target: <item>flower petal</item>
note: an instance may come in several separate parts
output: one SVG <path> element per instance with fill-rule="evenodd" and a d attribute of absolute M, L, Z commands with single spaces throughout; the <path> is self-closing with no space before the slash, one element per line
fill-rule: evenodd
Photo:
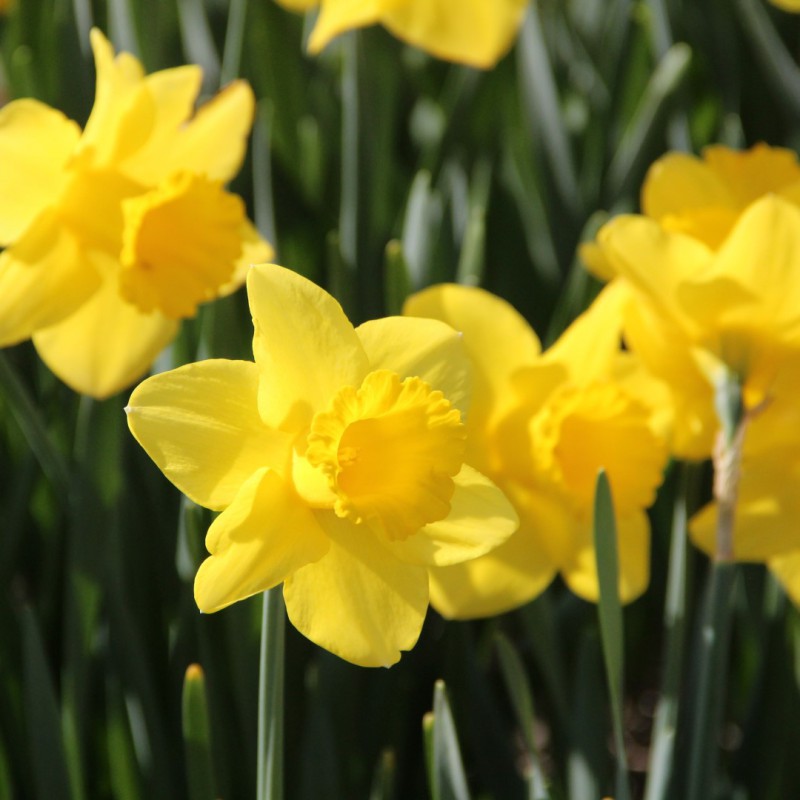
<path fill-rule="evenodd" d="M 707 327 L 712 323 L 744 326 L 793 336 L 795 342 L 800 341 L 800 276 L 797 265 L 800 254 L 800 209 L 777 196 L 771 194 L 756 202 L 745 211 L 719 251 L 711 270 L 694 280 L 688 279 L 678 297 L 687 315 L 692 315 Z"/>
<path fill-rule="evenodd" d="M 299 570 L 284 582 L 284 595 L 289 618 L 301 633 L 314 642 L 348 661 L 363 666 L 389 666 L 399 660 L 402 651 L 411 649 L 418 639 L 428 606 L 428 574 L 426 568 L 406 564 L 396 559 L 367 527 L 339 519 L 331 512 L 318 512 L 317 517 L 331 540 L 330 551 L 318 561 Z"/>
<path fill-rule="evenodd" d="M 247 281 L 249 300 L 255 328 L 253 347 L 256 362 L 262 373 L 259 396 L 260 413 L 267 424 L 277 428 L 287 424 L 295 431 L 308 425 L 313 414 L 325 408 L 342 386 L 358 386 L 369 369 L 368 359 L 355 331 L 335 299 L 310 281 L 291 271 L 275 265 L 255 265 L 248 274 Z"/>
<path fill-rule="evenodd" d="M 515 399 L 509 388 L 510 377 L 517 369 L 537 361 L 541 350 L 539 340 L 525 319 L 507 302 L 482 289 L 452 284 L 431 287 L 408 298 L 403 309 L 404 314 L 415 317 L 426 317 L 441 320 L 461 333 L 472 369 L 472 398 L 467 423 L 472 436 L 475 431 L 483 432 L 506 411 Z"/>
<path fill-rule="evenodd" d="M 650 523 L 644 511 L 635 513 L 617 518 L 618 580 L 619 599 L 623 603 L 631 602 L 641 595 L 649 584 Z M 599 595 L 595 549 L 592 542 L 591 523 L 584 529 L 582 537 L 587 544 L 574 550 L 569 561 L 562 566 L 562 573 L 565 581 L 574 593 L 590 602 L 597 602 Z"/>
<path fill-rule="evenodd" d="M 564 366 L 571 382 L 578 386 L 585 386 L 597 380 L 608 379 L 611 375 L 621 344 L 623 310 L 631 300 L 631 291 L 624 282 L 616 281 L 602 290 L 589 309 L 574 320 L 544 355 L 543 362 L 557 362 Z"/>
<path fill-rule="evenodd" d="M 69 229 L 63 226 L 53 214 L 45 212 L 16 244 L 0 254 L 0 346 L 6 346 L 29 338 L 38 330 L 57 323 L 77 310 L 100 286 L 100 278 Z"/>
<path fill-rule="evenodd" d="M 177 143 L 192 113 L 202 82 L 202 69 L 195 65 L 186 65 L 159 71 L 145 77 L 135 92 L 120 124 L 112 159 L 124 173 L 145 184 L 156 184 L 165 179 L 175 168 L 168 156 L 177 150 Z"/>
<path fill-rule="evenodd" d="M 390 317 L 364 323 L 355 329 L 366 352 L 372 370 L 386 369 L 396 373 L 402 378 L 419 377 L 433 388 L 440 390 L 454 407 L 466 414 L 470 393 L 470 368 L 461 335 L 446 324 L 434 319 L 411 319 L 404 317 Z"/>
<path fill-rule="evenodd" d="M 194 587 L 196 603 L 202 612 L 210 613 L 277 585 L 296 571 L 324 556 L 329 546 L 328 539 L 311 512 L 276 472 L 261 468 L 247 480 L 229 507 L 218 516 L 209 528 L 206 543 L 211 555 L 199 568 Z"/>
<path fill-rule="evenodd" d="M 685 280 L 695 278 L 708 272 L 714 254 L 707 246 L 697 240 L 685 235 L 666 231 L 651 219 L 632 215 L 624 215 L 611 220 L 598 233 L 598 240 L 618 275 L 627 279 L 659 313 L 667 317 L 687 331 L 692 330 L 692 323 L 685 315 L 676 300 L 676 287 Z"/>
<path fill-rule="evenodd" d="M 0 200 L 0 245 L 5 246 L 18 239 L 39 214 L 49 205 L 55 203 L 66 179 L 64 168 L 80 137 L 79 127 L 59 112 L 35 100 L 21 99 L 10 103 L 0 110 L 0 186 L 4 187 Z"/>
<path fill-rule="evenodd" d="M 501 490 L 485 476 L 465 464 L 458 475 L 454 477 L 455 490 L 451 500 L 451 512 L 445 519 L 425 525 L 419 532 L 405 540 L 392 543 L 391 548 L 401 559 L 410 563 L 428 566 L 444 566 L 458 563 L 481 556 L 498 546 L 512 535 L 519 525 L 519 519 L 515 510 Z"/>
<path fill-rule="evenodd" d="M 268 467 L 285 475 L 291 458 L 291 438 L 286 434 L 271 430 L 261 421 L 257 410 L 258 368 L 251 362 L 212 359 L 191 364 L 150 377 L 135 389 L 126 408 L 128 424 L 133 435 L 169 480 L 196 503 L 218 511 L 232 503 L 242 485 L 260 468 Z"/>
<path fill-rule="evenodd" d="M 441 58 L 484 69 L 492 67 L 511 47 L 527 6 L 527 0 L 427 0 L 423 2 L 395 3 L 382 14 L 381 22 L 396 36 Z"/>
<path fill-rule="evenodd" d="M 144 79 L 143 65 L 132 55 L 124 52 L 115 57 L 113 47 L 99 29 L 93 28 L 90 35 L 96 70 L 96 87 L 94 104 L 80 141 L 80 150 L 96 165 L 110 164 L 117 142 L 117 138 L 129 107 Z"/>
<path fill-rule="evenodd" d="M 245 81 L 237 80 L 227 86 L 201 107 L 175 138 L 173 147 L 165 154 L 165 159 L 174 171 L 185 170 L 205 175 L 212 180 L 229 181 L 240 169 L 245 153 L 248 135 L 253 123 L 255 100 L 252 89 Z"/>
<path fill-rule="evenodd" d="M 315 54 L 321 51 L 331 40 L 345 31 L 374 24 L 378 22 L 386 0 L 337 0 L 333 3 L 329 0 L 323 0 L 317 21 L 308 42 L 308 49 L 310 53 Z"/>
<path fill-rule="evenodd" d="M 76 391 L 100 399 L 106 398 L 127 387 L 146 372 L 159 353 L 174 338 L 179 325 L 156 312 L 145 315 L 121 297 L 116 276 L 106 268 L 101 271 L 107 276 L 98 290 L 76 312 L 59 323 L 34 333 L 33 340 L 40 356 L 54 373 Z"/>
<path fill-rule="evenodd" d="M 509 539 L 487 554 L 477 559 L 450 566 L 430 568 L 430 582 L 431 604 L 443 616 L 450 619 L 467 619 L 485 617 L 507 612 L 523 605 L 539 595 L 550 583 L 557 573 L 558 563 L 556 555 L 545 545 L 558 540 L 572 541 L 573 517 L 546 495 L 521 486 L 505 483 L 504 488 L 520 514 L 520 528 Z"/>

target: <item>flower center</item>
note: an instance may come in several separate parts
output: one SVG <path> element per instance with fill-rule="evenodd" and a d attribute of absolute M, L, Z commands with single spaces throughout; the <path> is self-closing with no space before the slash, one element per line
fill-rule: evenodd
<path fill-rule="evenodd" d="M 647 507 L 652 502 L 655 490 L 660 483 L 665 452 L 664 445 L 650 428 L 648 410 L 611 383 L 599 383 L 583 388 L 566 388 L 554 394 L 543 411 L 534 421 L 531 432 L 537 468 L 574 498 L 580 508 L 589 508 L 593 502 L 596 479 L 600 467 L 607 471 L 618 513 L 623 513 Z"/>
<path fill-rule="evenodd" d="M 428 523 L 448 516 L 454 486 L 452 478 L 461 469 L 466 443 L 466 430 L 459 413 L 441 393 L 416 377 L 402 379 L 390 370 L 380 370 L 368 374 L 359 388 L 345 387 L 334 397 L 330 410 L 315 415 L 310 429 L 306 457 L 310 464 L 322 470 L 335 496 L 334 509 L 338 516 L 369 525 L 393 540 L 404 539 Z"/>
<path fill-rule="evenodd" d="M 224 191 L 220 183 L 191 173 L 178 173 L 153 190 L 123 201 L 124 227 L 121 260 L 123 267 L 120 279 L 121 292 L 128 300 L 145 312 L 157 310 L 172 318 L 192 317 L 199 303 L 213 298 L 230 278 L 241 252 L 241 227 L 245 219 L 244 207 L 240 198 Z"/>

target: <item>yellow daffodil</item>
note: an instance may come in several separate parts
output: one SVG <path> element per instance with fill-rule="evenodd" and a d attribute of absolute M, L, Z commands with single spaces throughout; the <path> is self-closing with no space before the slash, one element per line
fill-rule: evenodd
<path fill-rule="evenodd" d="M 280 4 L 296 12 L 320 6 L 319 15 L 309 41 L 309 51 L 317 54 L 334 38 L 345 31 L 380 23 L 397 37 L 442 59 L 457 62 L 484 69 L 492 67 L 509 49 L 521 23 L 528 0 L 277 0 Z"/>
<path fill-rule="evenodd" d="M 783 367 L 800 347 L 800 208 L 777 195 L 768 195 L 746 208 L 718 249 L 683 233 L 671 231 L 648 217 L 625 216 L 614 219 L 602 229 L 597 239 L 615 274 L 623 279 L 633 298 L 625 310 L 625 337 L 653 373 L 669 384 L 675 410 L 674 452 L 682 457 L 705 458 L 711 454 L 718 425 L 714 404 L 714 390 L 732 375 L 741 386 L 745 411 L 752 411 L 773 400 L 775 382 Z"/>
<path fill-rule="evenodd" d="M 181 318 L 192 316 L 198 304 L 237 288 L 249 263 L 268 259 L 272 252 L 247 219 L 243 202 L 222 187 L 241 166 L 255 103 L 249 86 L 237 80 L 192 116 L 201 81 L 200 67 L 186 66 L 145 75 L 141 64 L 127 52 L 115 57 L 111 45 L 97 29 L 91 35 L 97 74 L 96 100 L 84 131 L 57 111 L 31 98 L 14 101 L 0 110 L 0 182 L 4 188 L 0 214 L 0 294 L 0 346 L 8 346 L 31 337 L 41 357 L 56 374 L 77 391 L 100 398 L 118 392 L 143 374 L 176 332 Z"/>
<path fill-rule="evenodd" d="M 685 153 L 669 153 L 655 162 L 648 171 L 641 193 L 641 207 L 643 215 L 654 220 L 667 230 L 682 233 L 697 239 L 713 249 L 717 249 L 728 235 L 744 210 L 754 201 L 768 194 L 778 194 L 790 201 L 800 205 L 800 166 L 794 151 L 758 144 L 749 150 L 741 151 L 718 145 L 705 148 L 701 158 Z M 615 274 L 599 242 L 582 246 L 581 254 L 588 267 L 601 278 L 610 280 Z"/>
<path fill-rule="evenodd" d="M 169 479 L 194 501 L 220 512 L 205 539 L 211 555 L 200 567 L 194 585 L 199 609 L 210 613 L 282 582 L 288 617 L 306 637 L 345 659 L 364 666 L 391 665 L 417 641 L 429 601 L 429 568 L 480 556 L 506 539 L 517 527 L 517 515 L 498 487 L 465 462 L 466 432 L 462 416 L 469 396 L 467 359 L 459 335 L 441 321 L 398 318 L 378 320 L 353 328 L 334 299 L 304 278 L 277 266 L 252 267 L 246 282 L 254 324 L 254 362 L 207 360 L 148 378 L 133 392 L 127 410 L 130 430 Z"/>
<path fill-rule="evenodd" d="M 473 369 L 473 401 L 467 423 L 469 455 L 475 465 L 494 480 L 514 503 L 521 519 L 519 531 L 497 549 L 474 561 L 434 568 L 431 572 L 431 603 L 443 615 L 454 618 L 487 616 L 513 609 L 537 596 L 559 572 L 575 594 L 596 601 L 598 589 L 593 542 L 593 493 L 598 470 L 603 466 L 609 475 L 618 519 L 620 564 L 619 590 L 622 601 L 631 601 L 646 588 L 649 578 L 649 523 L 645 513 L 661 480 L 667 452 L 650 407 L 660 387 L 646 377 L 631 355 L 619 352 L 619 306 L 625 296 L 613 286 L 543 355 L 536 334 L 508 303 L 480 289 L 453 285 L 435 286 L 408 299 L 405 314 L 441 319 L 461 332 Z"/>

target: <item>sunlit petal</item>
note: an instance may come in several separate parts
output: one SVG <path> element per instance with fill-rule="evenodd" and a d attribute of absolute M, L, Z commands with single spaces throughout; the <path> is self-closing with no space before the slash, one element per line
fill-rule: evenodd
<path fill-rule="evenodd" d="M 58 324 L 40 330 L 34 334 L 33 340 L 39 354 L 51 370 L 75 391 L 101 399 L 116 393 L 127 387 L 146 372 L 159 353 L 176 335 L 178 324 L 157 312 L 145 315 L 121 297 L 116 277 L 111 273 L 87 302 L 74 313 Z"/>
<path fill-rule="evenodd" d="M 328 539 L 312 513 L 276 473 L 267 469 L 260 469 L 245 482 L 229 507 L 216 518 L 208 531 L 206 543 L 211 555 L 199 568 L 195 581 L 195 599 L 201 611 L 209 613 L 275 586 L 297 570 L 324 556 L 329 547 Z"/>
<path fill-rule="evenodd" d="M 55 204 L 67 178 L 64 168 L 78 141 L 80 134 L 78 126 L 59 112 L 35 100 L 23 99 L 9 103 L 0 110 L 0 186 L 4 187 L 0 199 L 0 246 L 6 246 L 20 237 L 39 214 L 49 205 Z"/>
<path fill-rule="evenodd" d="M 196 502 L 211 509 L 222 509 L 232 502 L 242 484 L 261 467 L 268 467 L 286 475 L 289 466 L 291 441 L 288 435 L 267 428 L 259 417 L 257 408 L 258 370 L 252 362 L 211 359 L 155 375 L 139 385 L 132 394 L 126 409 L 129 427 L 134 436 L 161 470 L 183 493 Z"/>
<path fill-rule="evenodd" d="M 398 561 L 367 527 L 339 519 L 331 512 L 318 512 L 317 517 L 331 540 L 330 551 L 318 561 L 298 570 L 284 583 L 284 597 L 289 618 L 298 630 L 311 640 L 343 658 L 361 666 L 390 666 L 398 661 L 402 651 L 411 649 L 417 641 L 424 620 L 428 602 L 428 574 L 427 569 Z"/>
<path fill-rule="evenodd" d="M 255 329 L 253 349 L 256 361 L 262 372 L 259 406 L 263 421 L 274 427 L 288 426 L 298 430 L 308 425 L 314 412 L 324 409 L 342 386 L 358 386 L 369 369 L 368 359 L 355 331 L 337 302 L 329 295 L 310 281 L 289 270 L 273 265 L 256 265 L 249 271 L 247 279 L 248 293 Z"/>

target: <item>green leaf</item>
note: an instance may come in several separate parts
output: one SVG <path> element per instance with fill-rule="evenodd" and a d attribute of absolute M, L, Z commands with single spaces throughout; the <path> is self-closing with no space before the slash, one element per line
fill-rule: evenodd
<path fill-rule="evenodd" d="M 432 769 L 431 792 L 434 800 L 469 800 L 470 796 L 460 752 L 455 726 L 446 693 L 444 682 L 439 679 L 434 687 L 432 746 Z"/>
<path fill-rule="evenodd" d="M 38 623 L 31 608 L 26 606 L 21 613 L 23 641 L 24 692 L 27 734 L 36 794 L 38 800 L 71 800 L 70 784 L 63 743 L 59 708 Z"/>
<path fill-rule="evenodd" d="M 618 590 L 618 564 L 616 524 L 610 486 L 605 471 L 601 469 L 597 477 L 594 512 L 594 535 L 600 596 L 598 606 L 602 644 L 611 708 L 617 763 L 615 796 L 617 800 L 628 800 L 630 793 L 627 775 L 627 762 L 624 739 L 622 705 L 622 692 L 624 680 L 624 649 L 622 612 Z"/>
<path fill-rule="evenodd" d="M 506 636 L 498 632 L 495 639 L 505 684 L 509 693 L 513 709 L 520 727 L 527 751 L 528 765 L 525 774 L 529 789 L 528 800 L 548 800 L 549 795 L 546 789 L 534 736 L 534 711 L 533 700 L 523 664 L 517 652 Z"/>

